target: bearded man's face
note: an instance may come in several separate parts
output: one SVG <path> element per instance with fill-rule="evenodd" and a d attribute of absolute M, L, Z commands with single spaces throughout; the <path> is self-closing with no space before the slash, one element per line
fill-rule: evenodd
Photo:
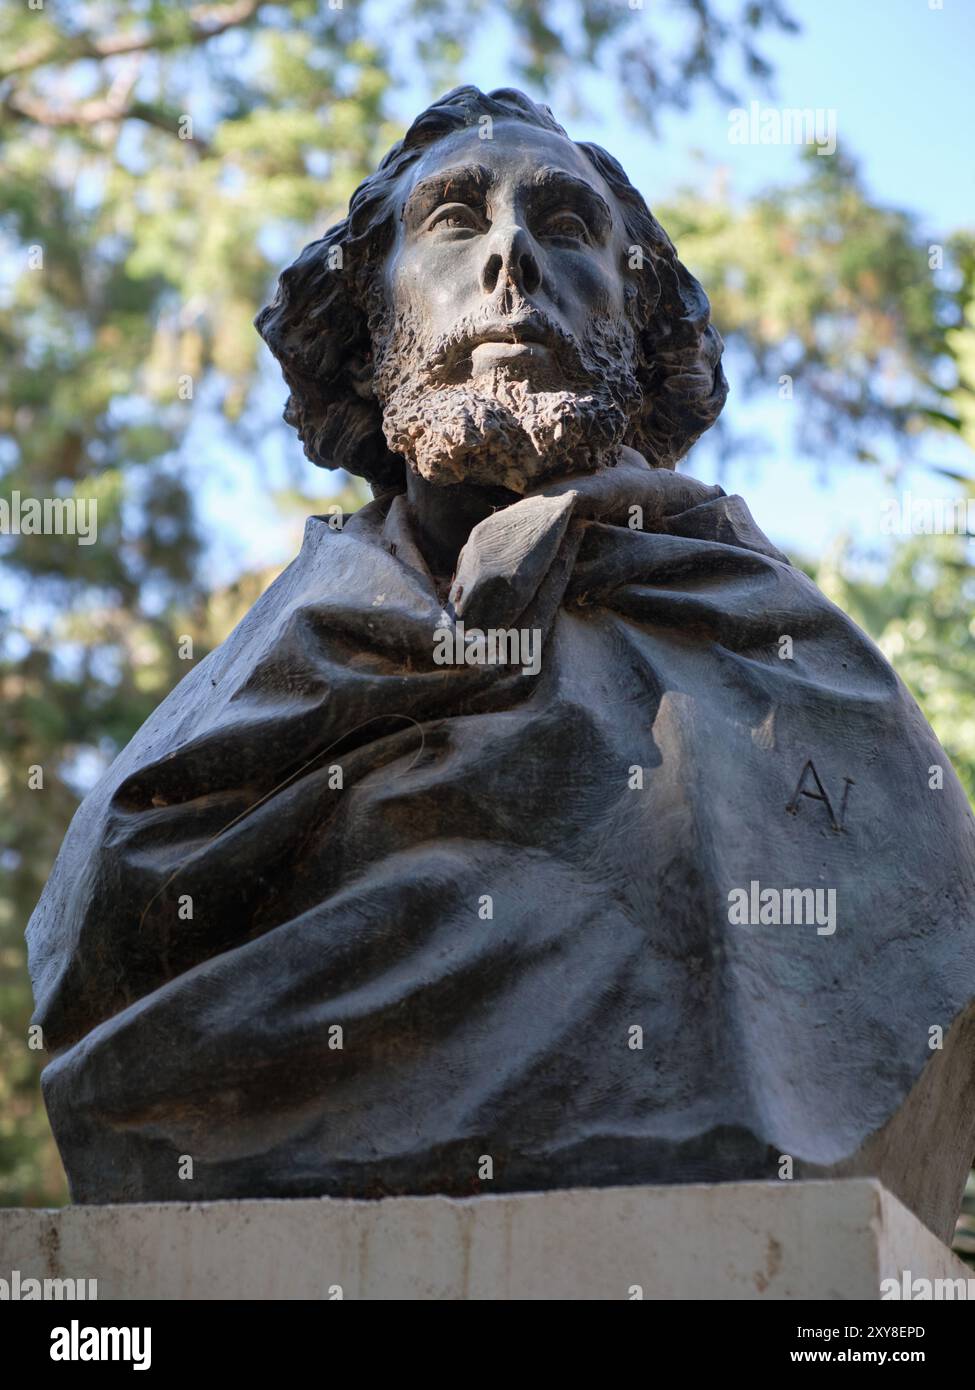
<path fill-rule="evenodd" d="M 505 119 L 486 132 L 480 127 L 462 130 L 433 144 L 404 177 L 397 237 L 386 262 L 380 318 L 371 325 L 375 360 L 374 388 L 381 404 L 388 447 L 431 482 L 494 484 L 520 493 L 547 477 L 592 469 L 614 459 L 642 395 L 636 380 L 634 335 L 625 307 L 626 236 L 613 194 L 585 156 L 568 138 Z"/>

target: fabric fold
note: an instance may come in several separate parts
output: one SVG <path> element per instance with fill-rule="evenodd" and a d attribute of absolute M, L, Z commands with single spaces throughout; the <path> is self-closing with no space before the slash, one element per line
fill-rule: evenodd
<path fill-rule="evenodd" d="M 930 1060 L 929 1028 L 949 1030 L 975 997 L 975 827 L 962 790 L 913 700 L 872 643 L 763 537 L 741 501 L 691 479 L 638 468 L 633 456 L 614 470 L 546 488 L 483 521 L 459 559 L 453 621 L 538 630 L 543 647 L 537 673 L 512 663 L 437 665 L 433 650 L 445 614 L 399 496 L 379 499 L 334 532 L 324 519 L 309 520 L 301 553 L 221 647 L 183 679 L 79 809 L 28 931 L 37 1013 L 53 1058 L 44 1072 L 45 1096 L 76 1201 L 176 1200 L 241 1196 L 478 1191 L 478 1157 L 494 1157 L 494 1189 L 776 1176 L 784 1152 L 801 1175 L 848 1169 L 906 1101 Z M 728 902 L 751 887 L 835 894 L 835 926 L 733 922 Z M 194 1157 L 193 1191 L 177 1174 L 183 1154 Z M 933 764 L 945 771 L 941 790 L 928 786 Z"/>

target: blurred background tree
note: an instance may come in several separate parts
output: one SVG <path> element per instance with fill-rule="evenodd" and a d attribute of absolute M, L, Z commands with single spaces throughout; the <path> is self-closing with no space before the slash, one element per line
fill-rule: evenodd
<path fill-rule="evenodd" d="M 803 40 L 787 0 L 671 0 L 666 12 L 652 0 L 518 0 L 500 10 L 482 0 L 224 0 L 220 3 L 0 0 L 0 469 L 2 493 L 98 499 L 98 544 L 78 547 L 57 536 L 0 536 L 0 679 L 4 707 L 0 820 L 0 1203 L 49 1204 L 65 1200 L 63 1176 L 39 1099 L 40 1054 L 25 1046 L 31 1003 L 22 933 L 78 799 L 186 669 L 179 638 L 191 635 L 195 660 L 217 644 L 280 567 L 253 561 L 251 538 L 265 521 L 286 530 L 336 485 L 347 509 L 366 499 L 352 479 L 314 479 L 279 417 L 285 391 L 250 325 L 282 264 L 345 210 L 350 194 L 423 103 L 460 80 L 486 85 L 484 63 L 551 105 L 569 126 L 592 113 L 587 75 L 599 79 L 598 98 L 624 109 L 640 142 L 654 138 L 667 114 L 708 100 L 728 105 L 772 91 L 771 47 Z M 716 165 L 699 163 L 692 183 L 654 208 L 711 296 L 736 391 L 794 398 L 795 453 L 878 469 L 895 485 L 908 458 L 952 488 L 965 487 L 975 436 L 975 237 L 969 227 L 946 239 L 935 275 L 929 236 L 914 216 L 875 200 L 849 150 L 795 159 L 793 178 L 758 194 L 736 195 Z M 871 554 L 842 536 L 826 557 L 800 557 L 823 585 L 879 641 L 912 687 L 967 784 L 975 792 L 975 699 L 970 552 L 965 538 L 911 539 Z M 730 407 L 714 438 L 716 465 L 753 446 Z M 207 495 L 207 477 L 217 455 L 234 458 L 241 488 Z M 956 445 L 948 467 L 922 455 L 939 435 Z M 43 767 L 43 790 L 28 789 L 28 767 Z M 247 504 L 249 470 L 265 503 Z"/>

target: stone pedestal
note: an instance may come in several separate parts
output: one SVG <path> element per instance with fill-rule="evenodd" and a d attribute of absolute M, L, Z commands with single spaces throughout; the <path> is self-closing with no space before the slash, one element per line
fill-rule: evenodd
<path fill-rule="evenodd" d="M 854 1180 L 575 1190 L 472 1198 L 401 1198 L 378 1201 L 270 1200 L 0 1211 L 0 1278 L 14 1296 L 24 1297 L 25 1280 L 97 1280 L 97 1299 L 403 1299 L 409 1300 L 582 1299 L 879 1299 L 883 1279 L 968 1279 L 975 1297 L 975 1272 L 967 1268 L 877 1182 Z"/>

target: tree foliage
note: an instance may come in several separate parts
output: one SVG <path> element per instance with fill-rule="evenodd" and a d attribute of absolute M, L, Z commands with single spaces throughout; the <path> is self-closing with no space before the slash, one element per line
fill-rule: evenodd
<path fill-rule="evenodd" d="M 854 160 L 842 152 L 823 159 L 812 148 L 803 158 L 800 179 L 743 204 L 721 188 L 707 193 L 689 191 L 657 210 L 683 256 L 708 289 L 714 319 L 731 349 L 738 348 L 739 385 L 746 390 L 777 389 L 795 402 L 798 447 L 817 459 L 881 463 L 880 440 L 897 445 L 901 463 L 931 444 L 930 430 L 967 431 L 971 445 L 975 406 L 972 249 L 969 238 L 960 234 L 942 244 L 933 242 L 914 215 L 872 202 Z"/>
<path fill-rule="evenodd" d="M 842 541 L 814 569 L 814 577 L 823 591 L 873 637 L 915 696 L 948 755 L 971 800 L 975 803 L 975 576 L 968 538 L 960 535 L 915 536 L 896 545 L 890 557 L 874 564 L 848 541 Z"/>

